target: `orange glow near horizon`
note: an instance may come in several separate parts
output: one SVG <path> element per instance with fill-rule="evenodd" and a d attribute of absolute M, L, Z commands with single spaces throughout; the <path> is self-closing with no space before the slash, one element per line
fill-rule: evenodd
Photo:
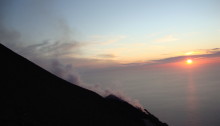
<path fill-rule="evenodd" d="M 173 68 L 171 67 L 176 68 L 190 69 L 194 69 L 200 67 L 210 65 L 208 66 L 212 65 L 210 66 L 215 65 L 216 67 L 217 63 L 219 66 L 220 62 L 220 57 L 214 57 L 210 58 L 195 58 L 191 59 L 192 61 L 192 63 L 190 64 L 187 63 L 187 60 L 191 58 L 185 59 L 183 59 L 176 62 L 173 62 L 161 64 L 157 64 L 150 66 L 160 67 Z"/>

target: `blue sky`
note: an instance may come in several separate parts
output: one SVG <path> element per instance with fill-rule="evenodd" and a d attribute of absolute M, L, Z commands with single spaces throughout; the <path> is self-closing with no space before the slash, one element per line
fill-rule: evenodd
<path fill-rule="evenodd" d="M 78 58 L 83 58 L 103 60 L 112 60 L 116 62 L 123 63 L 141 62 L 176 56 L 181 56 L 188 52 L 195 52 L 202 49 L 210 49 L 219 47 L 220 35 L 220 2 L 216 0 L 133 0 L 51 0 L 12 0 L 7 2 L 7 6 L 4 7 L 4 18 L 3 22 L 5 27 L 10 30 L 14 30 L 20 33 L 20 42 L 27 45 L 37 44 L 46 41 L 54 42 L 59 41 L 60 43 L 73 42 L 79 43 L 84 46 L 80 46 L 81 54 L 76 57 Z"/>

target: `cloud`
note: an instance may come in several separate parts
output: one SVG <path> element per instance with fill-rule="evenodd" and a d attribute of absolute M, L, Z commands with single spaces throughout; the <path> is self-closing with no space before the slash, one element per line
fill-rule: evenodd
<path fill-rule="evenodd" d="M 105 58 L 112 58 L 117 57 L 115 55 L 111 54 L 101 54 L 97 55 L 98 57 Z"/>
<path fill-rule="evenodd" d="M 81 80 L 80 77 L 75 70 L 73 64 L 66 63 L 65 60 L 61 59 L 67 54 L 72 53 L 71 50 L 73 50 L 76 48 L 78 48 L 78 44 L 74 43 L 65 43 L 53 42 L 53 43 L 45 41 L 45 42 L 24 47 L 20 47 L 20 51 L 18 53 L 45 69 L 59 77 L 64 79 L 74 84 L 79 85 L 81 84 Z"/>
<path fill-rule="evenodd" d="M 84 83 L 80 76 L 80 74 L 75 70 L 77 69 L 74 65 L 77 61 L 80 65 L 84 63 L 89 64 L 89 62 L 94 62 L 96 65 L 99 61 L 100 60 L 92 59 L 79 59 L 72 57 L 66 57 L 65 53 L 71 53 L 71 50 L 73 50 L 76 48 L 80 48 L 77 44 L 71 43 L 67 43 L 49 42 L 45 41 L 45 42 L 28 46 L 22 48 L 19 53 L 33 62 L 52 73 L 57 76 L 68 81 L 73 84 L 75 84 L 93 91 L 105 97 L 112 94 L 136 107 L 141 109 L 144 110 L 142 105 L 141 105 L 137 99 L 133 99 L 128 96 L 122 91 L 118 89 L 112 88 L 102 88 L 98 85 L 88 84 Z M 108 57 L 114 57 L 113 55 L 109 54 L 104 54 L 101 56 Z M 107 61 L 103 64 L 106 64 L 110 61 Z M 100 61 L 104 62 L 104 59 Z"/>
<path fill-rule="evenodd" d="M 10 0 L 0 0 L 0 43 L 1 43 L 7 46 L 8 47 L 12 47 L 10 48 L 16 49 L 16 47 L 20 42 L 19 40 L 21 36 L 19 32 L 14 30 L 9 29 L 5 26 L 4 22 L 6 14 L 5 15 L 5 11 L 8 5 L 10 5 Z"/>
<path fill-rule="evenodd" d="M 23 47 L 24 49 L 20 51 L 21 54 L 27 56 L 27 57 L 34 53 L 30 53 L 32 52 L 36 53 L 32 56 L 40 55 L 43 55 L 49 57 L 56 57 L 65 56 L 69 54 L 74 55 L 75 53 L 75 55 L 80 53 L 80 47 L 83 46 L 81 43 L 74 41 L 70 42 L 54 41 L 56 42 L 44 41 L 44 42 L 36 44 L 31 45 L 26 47 Z"/>
<path fill-rule="evenodd" d="M 168 35 L 166 36 L 165 36 L 161 38 L 154 40 L 154 42 L 170 42 L 180 40 L 172 35 Z"/>
<path fill-rule="evenodd" d="M 94 36 L 90 36 L 91 41 L 90 39 L 90 41 L 96 44 L 99 44 L 106 45 L 115 43 L 126 38 L 126 36 L 124 35 L 112 36 L 98 35 L 92 35 Z"/>
<path fill-rule="evenodd" d="M 162 33 L 159 32 L 154 32 L 156 33 L 147 34 L 146 37 L 149 38 L 158 36 L 158 35 Z"/>
<path fill-rule="evenodd" d="M 212 51 L 216 52 L 214 51 L 220 51 L 220 48 L 214 48 L 209 51 L 214 52 Z"/>
<path fill-rule="evenodd" d="M 86 71 L 92 70 L 89 68 L 97 69 L 95 70 L 100 69 L 100 67 L 107 65 L 108 67 L 112 64 L 115 64 L 110 60 L 104 60 L 80 58 L 68 57 L 67 53 L 68 54 L 74 54 L 74 49 L 78 49 L 82 46 L 76 42 L 67 43 L 55 41 L 55 42 L 48 41 L 44 41 L 44 42 L 27 46 L 19 46 L 17 47 L 18 53 L 25 57 L 31 61 L 38 65 L 57 76 L 72 83 L 96 92 L 104 97 L 105 97 L 112 94 L 125 101 L 134 106 L 143 110 L 143 106 L 141 105 L 137 99 L 133 99 L 128 96 L 122 91 L 118 89 L 110 88 L 102 88 L 98 85 L 88 84 L 84 83 L 79 74 L 75 65 L 75 64 L 79 64 L 83 66 L 87 66 L 82 68 L 88 69 Z M 114 55 L 108 54 L 103 54 L 100 56 L 107 57 L 114 57 Z M 103 62 L 100 66 L 99 62 Z M 94 68 L 92 66 L 97 66 L 95 65 L 99 66 Z"/>
<path fill-rule="evenodd" d="M 187 56 L 179 56 L 166 58 L 157 60 L 152 60 L 153 65 L 154 64 L 156 64 L 160 63 L 158 64 L 168 63 L 177 62 L 185 59 L 189 57 L 192 58 L 196 59 L 199 58 L 207 58 L 220 57 L 220 48 L 212 48 L 214 49 L 209 49 L 205 51 L 208 53 L 204 54 L 193 55 Z"/>
<path fill-rule="evenodd" d="M 30 5 L 29 10 L 33 5 L 33 10 L 30 11 L 31 14 L 34 13 L 33 19 L 26 16 L 21 23 L 29 22 L 29 26 L 37 27 L 39 26 L 34 26 L 36 22 L 40 21 L 46 24 L 45 26 L 50 25 L 46 28 L 42 27 L 38 29 L 38 32 L 44 34 L 46 30 L 51 28 L 53 25 L 54 31 L 50 34 L 56 34 L 51 36 L 47 36 L 47 38 L 40 38 L 37 44 L 31 41 L 27 41 L 23 42 L 21 39 L 22 36 L 25 41 L 28 37 L 26 33 L 21 35 L 19 31 L 12 30 L 7 27 L 4 23 L 5 15 L 4 8 L 12 2 L 9 0 L 0 0 L 0 42 L 7 47 L 8 47 L 17 53 L 21 55 L 43 68 L 54 74 L 59 77 L 64 79 L 74 84 L 79 85 L 83 87 L 88 89 L 92 89 L 100 94 L 104 96 L 108 94 L 115 94 L 116 95 L 121 93 L 115 93 L 116 91 L 108 89 L 108 90 L 95 87 L 84 83 L 81 78 L 78 71 L 78 66 L 83 65 L 88 67 L 83 69 L 86 70 L 91 65 L 99 67 L 107 65 L 110 66 L 116 64 L 111 60 L 90 59 L 86 58 L 76 58 L 82 53 L 81 48 L 86 46 L 80 42 L 74 40 L 72 37 L 71 29 L 68 24 L 64 19 L 60 19 L 55 16 L 56 14 L 51 13 L 48 1 L 45 4 L 43 0 L 39 2 L 31 2 L 26 5 Z M 110 39 L 101 39 L 97 42 L 101 42 L 103 44 L 111 44 L 119 41 L 125 38 L 125 36 L 118 36 Z M 101 57 L 109 58 L 113 58 L 115 55 L 107 54 L 100 54 Z M 120 98 L 130 99 L 128 102 L 134 101 L 128 97 L 120 94 Z M 135 106 L 137 106 L 137 102 L 138 101 L 134 100 Z M 34 29 L 30 34 L 35 33 Z M 59 37 L 54 38 L 57 34 Z M 120 90 L 116 92 L 121 92 Z M 29 20 L 35 21 L 33 22 Z M 47 24 L 49 22 L 51 24 Z"/>
<path fill-rule="evenodd" d="M 55 17 L 49 21 L 56 20 L 57 26 L 59 26 L 57 30 L 58 31 L 60 32 L 60 38 L 55 40 L 46 40 L 40 43 L 34 44 L 30 44 L 31 42 L 27 43 L 29 44 L 22 42 L 21 41 L 21 34 L 17 31 L 9 29 L 4 23 L 4 19 L 8 16 L 6 15 L 7 11 L 7 7 L 11 5 L 13 1 L 7 0 L 1 0 L 0 3 L 0 43 L 13 50 L 17 53 L 21 55 L 54 74 L 74 84 L 78 85 L 82 82 L 73 65 L 74 64 L 66 63 L 65 64 L 65 60 L 61 59 L 63 58 L 70 54 L 72 55 L 76 55 L 80 53 L 80 49 L 82 45 L 82 44 L 71 39 L 70 35 L 71 31 L 69 27 L 65 21 L 63 20 L 56 19 Z M 39 18 L 44 16 L 40 15 L 38 11 L 39 10 L 43 12 L 50 12 L 48 11 L 44 11 L 47 8 L 45 7 L 49 4 L 41 1 L 39 2 L 31 2 L 28 4 L 33 5 L 33 11 L 39 14 Z M 22 37 L 26 38 L 27 36 L 23 35 Z M 42 9 L 41 5 L 45 5 Z"/>

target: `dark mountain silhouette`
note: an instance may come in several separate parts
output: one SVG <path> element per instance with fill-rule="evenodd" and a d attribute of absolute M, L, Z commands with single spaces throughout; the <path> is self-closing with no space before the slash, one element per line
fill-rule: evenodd
<path fill-rule="evenodd" d="M 10 50 L 2 45 L 0 45 L 1 68 L 0 99 L 1 106 L 0 109 L 0 126 L 146 126 L 168 126 L 164 123 L 162 123 L 155 117 L 146 111 L 146 113 L 113 95 L 104 98 L 97 94 L 91 91 L 70 83 L 57 77 Z"/>

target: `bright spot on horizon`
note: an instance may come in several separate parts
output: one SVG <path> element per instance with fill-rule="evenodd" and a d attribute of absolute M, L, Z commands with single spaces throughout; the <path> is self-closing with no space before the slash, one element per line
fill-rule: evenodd
<path fill-rule="evenodd" d="M 188 64 L 192 64 L 193 63 L 192 59 L 187 59 L 186 62 Z"/>

